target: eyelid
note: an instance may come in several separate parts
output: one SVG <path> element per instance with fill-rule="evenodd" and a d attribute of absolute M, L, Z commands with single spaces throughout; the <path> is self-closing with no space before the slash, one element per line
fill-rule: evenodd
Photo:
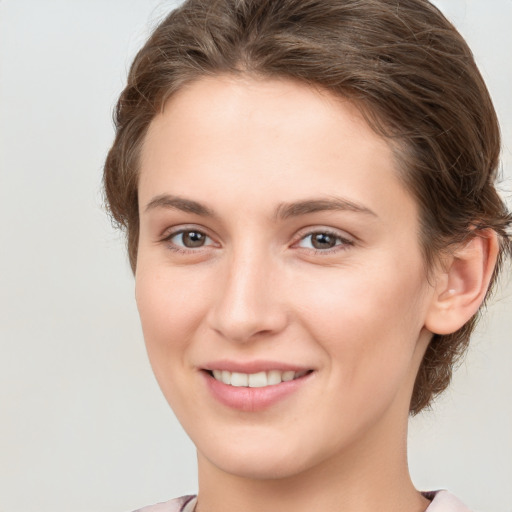
<path fill-rule="evenodd" d="M 211 238 L 210 230 L 201 225 L 190 223 L 182 223 L 180 224 L 172 225 L 167 227 L 160 232 L 159 239 L 162 240 L 171 237 L 179 233 L 189 231 L 195 231 L 200 232 Z"/>
<path fill-rule="evenodd" d="M 353 236 L 344 231 L 339 230 L 335 228 L 323 226 L 311 226 L 302 229 L 296 234 L 292 246 L 309 251 L 314 251 L 317 253 L 321 253 L 328 254 L 340 250 L 344 250 L 348 246 L 354 245 L 356 241 L 356 237 Z M 331 235 L 342 242 L 330 248 L 324 249 L 320 249 L 300 247 L 298 244 L 309 236 L 321 233 Z"/>
<path fill-rule="evenodd" d="M 186 252 L 198 252 L 208 247 L 219 245 L 215 240 L 215 239 L 209 232 L 209 230 L 203 227 L 195 225 L 179 225 L 166 229 L 158 239 L 156 243 L 168 243 L 170 248 Z M 205 245 L 195 248 L 190 248 L 173 243 L 172 239 L 176 236 L 187 232 L 197 232 L 203 234 L 211 243 L 205 243 Z"/>

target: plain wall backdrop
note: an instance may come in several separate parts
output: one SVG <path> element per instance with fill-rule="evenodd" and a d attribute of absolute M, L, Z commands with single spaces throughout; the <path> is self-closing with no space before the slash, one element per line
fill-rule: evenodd
<path fill-rule="evenodd" d="M 120 234 L 112 229 L 102 207 L 101 188 L 102 163 L 113 137 L 111 112 L 133 56 L 157 22 L 177 2 L 150 0 L 0 0 L 0 512 L 125 511 L 197 490 L 194 449 L 161 396 L 147 361 L 134 301 L 133 283 Z M 414 481 L 420 489 L 449 488 L 477 511 L 510 512 L 512 508 L 512 342 L 512 286 L 505 286 L 476 334 L 467 360 L 456 373 L 453 385 L 431 412 L 412 419 L 410 435 L 410 465 Z M 437 0 L 438 4 L 466 37 L 486 79 L 501 120 L 504 141 L 503 162 L 505 191 L 512 189 L 512 0 Z"/>

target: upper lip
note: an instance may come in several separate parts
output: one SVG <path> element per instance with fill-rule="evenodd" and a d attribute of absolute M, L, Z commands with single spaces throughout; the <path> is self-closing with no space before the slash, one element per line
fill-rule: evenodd
<path fill-rule="evenodd" d="M 278 370 L 279 371 L 293 371 L 298 372 L 310 370 L 313 368 L 300 365 L 275 361 L 266 361 L 262 360 L 246 361 L 219 360 L 206 363 L 201 369 L 210 371 L 217 370 L 226 370 L 224 371 L 252 374 L 264 371 Z"/>

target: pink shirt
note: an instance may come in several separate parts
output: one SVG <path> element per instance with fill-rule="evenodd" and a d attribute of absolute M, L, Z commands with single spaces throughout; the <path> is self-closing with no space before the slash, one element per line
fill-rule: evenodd
<path fill-rule="evenodd" d="M 471 512 L 467 507 L 454 496 L 447 491 L 425 492 L 424 494 L 427 498 L 432 500 L 430 504 L 425 512 Z M 194 512 L 195 505 L 197 501 L 197 497 L 193 496 L 183 496 L 183 497 L 143 508 L 134 512 Z"/>

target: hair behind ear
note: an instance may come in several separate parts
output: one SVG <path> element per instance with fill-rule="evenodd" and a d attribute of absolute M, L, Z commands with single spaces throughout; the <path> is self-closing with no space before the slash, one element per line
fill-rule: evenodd
<path fill-rule="evenodd" d="M 443 258 L 438 270 L 432 273 L 435 279 L 435 291 L 428 313 L 425 325 L 434 335 L 426 351 L 419 369 L 410 406 L 411 415 L 417 414 L 431 403 L 432 398 L 443 392 L 451 382 L 453 366 L 463 357 L 469 343 L 470 336 L 476 325 L 480 308 L 487 296 L 499 255 L 499 237 L 493 229 L 478 230 L 468 241 L 460 244 Z"/>

